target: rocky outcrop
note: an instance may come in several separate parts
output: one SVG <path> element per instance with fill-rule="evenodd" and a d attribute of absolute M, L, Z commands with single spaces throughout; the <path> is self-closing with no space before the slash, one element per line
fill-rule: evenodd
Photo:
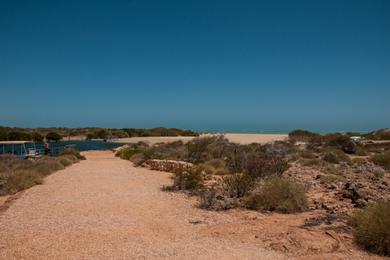
<path fill-rule="evenodd" d="M 188 162 L 171 160 L 162 160 L 152 159 L 145 162 L 144 162 L 142 166 L 154 170 L 169 172 L 173 173 L 186 171 L 190 170 L 193 166 L 193 164 Z"/>

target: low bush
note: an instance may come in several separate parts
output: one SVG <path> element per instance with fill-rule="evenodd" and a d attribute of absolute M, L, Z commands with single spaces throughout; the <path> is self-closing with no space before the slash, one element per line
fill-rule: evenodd
<path fill-rule="evenodd" d="M 367 250 L 382 255 L 390 256 L 390 199 L 385 201 L 381 201 L 375 204 L 367 206 L 367 207 L 357 211 L 353 214 L 351 218 L 349 224 L 353 227 L 353 231 L 354 237 L 357 243 Z"/>
<path fill-rule="evenodd" d="M 289 139 L 295 142 L 298 141 L 305 142 L 309 141 L 312 137 L 316 136 L 317 134 L 311 132 L 306 130 L 297 129 L 292 131 L 288 134 Z"/>
<path fill-rule="evenodd" d="M 62 139 L 62 136 L 56 132 L 50 132 L 46 135 L 46 139 L 49 141 L 52 141 L 57 142 Z"/>
<path fill-rule="evenodd" d="M 4 155 L 0 156 L 0 195 L 12 194 L 38 184 L 42 183 L 44 177 L 54 172 L 63 169 L 79 160 L 73 155 L 68 154 L 57 157 L 43 157 L 35 161 L 26 160 L 10 155 Z"/>
<path fill-rule="evenodd" d="M 325 138 L 327 147 L 328 146 L 334 147 L 339 149 L 349 154 L 353 154 L 356 152 L 357 146 L 350 138 L 349 136 L 340 134 L 334 134 L 330 135 L 326 135 Z"/>
<path fill-rule="evenodd" d="M 307 159 L 315 159 L 316 157 L 315 153 L 309 150 L 303 150 L 299 152 L 299 156 L 302 158 Z"/>
<path fill-rule="evenodd" d="M 381 154 L 377 154 L 373 156 L 372 156 L 371 160 L 376 164 L 381 166 L 387 170 L 390 170 L 390 151 L 388 151 L 386 152 Z"/>
<path fill-rule="evenodd" d="M 0 194 L 4 195 L 7 194 L 12 194 L 17 192 L 31 187 L 35 185 L 41 184 L 43 182 L 43 178 L 40 174 L 33 170 L 29 171 L 30 170 L 23 170 L 21 171 L 17 171 L 13 173 L 8 177 L 6 183 L 0 188 L 2 188 Z"/>
<path fill-rule="evenodd" d="M 139 150 L 139 149 L 131 147 L 127 147 L 120 150 L 116 153 L 116 156 L 120 157 L 122 159 L 126 160 L 130 160 L 131 157 L 136 154 L 142 151 Z"/>
<path fill-rule="evenodd" d="M 245 198 L 244 203 L 248 208 L 257 210 L 268 211 L 274 211 L 284 213 L 289 213 L 300 212 L 304 211 L 308 209 L 308 203 L 306 193 L 306 189 L 301 185 L 293 182 L 289 180 L 274 176 L 265 179 L 258 183 L 258 187 Z"/>
<path fill-rule="evenodd" d="M 147 160 L 144 157 L 143 153 L 137 153 L 133 155 L 132 155 L 129 160 L 135 165 L 133 166 L 140 166 Z"/>
<path fill-rule="evenodd" d="M 224 160 L 220 159 L 214 159 L 207 161 L 204 163 L 198 165 L 197 168 L 202 171 L 203 171 L 207 174 L 213 174 L 222 175 L 228 173 L 228 169 L 226 169 L 226 165 Z"/>
<path fill-rule="evenodd" d="M 254 178 L 261 178 L 269 176 L 275 175 L 279 176 L 290 167 L 287 161 L 281 157 L 263 153 L 254 153 L 250 154 L 246 157 L 244 168 L 244 172 L 248 174 Z"/>
<path fill-rule="evenodd" d="M 324 165 L 324 161 L 323 161 L 319 159 L 315 158 L 316 159 L 304 159 L 300 160 L 301 165 L 309 167 L 320 167 Z"/>
<path fill-rule="evenodd" d="M 324 161 L 335 164 L 339 164 L 341 162 L 345 162 L 349 164 L 353 163 L 352 162 L 348 155 L 347 155 L 343 152 L 339 150 L 333 149 L 326 149 L 322 158 Z"/>
<path fill-rule="evenodd" d="M 224 189 L 230 197 L 239 198 L 243 197 L 248 194 L 249 191 L 253 188 L 255 183 L 254 179 L 249 176 L 250 175 L 240 173 L 236 173 L 236 174 L 229 175 L 224 177 L 223 181 L 224 185 Z"/>
<path fill-rule="evenodd" d="M 70 155 L 74 156 L 78 159 L 80 160 L 84 160 L 86 159 L 85 156 L 81 155 L 77 150 L 73 148 L 67 147 L 68 148 L 64 148 L 60 153 L 60 155 Z"/>
<path fill-rule="evenodd" d="M 201 172 L 196 170 L 189 170 L 191 171 L 186 171 L 175 173 L 173 177 L 174 180 L 173 187 L 180 190 L 187 190 L 194 191 L 198 190 L 203 187 L 204 182 L 203 177 Z"/>
<path fill-rule="evenodd" d="M 69 166 L 74 163 L 73 162 L 70 158 L 63 156 L 65 157 L 60 157 L 58 160 L 62 166 L 63 165 L 65 167 Z"/>

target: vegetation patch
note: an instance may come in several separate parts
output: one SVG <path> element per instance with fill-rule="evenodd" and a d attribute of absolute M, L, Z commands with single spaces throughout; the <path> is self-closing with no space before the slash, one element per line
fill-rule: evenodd
<path fill-rule="evenodd" d="M 165 190 L 188 190 L 193 192 L 198 190 L 202 188 L 204 186 L 204 182 L 203 177 L 201 172 L 194 169 L 195 170 L 191 170 L 180 172 L 178 172 L 174 173 L 173 178 L 174 182 L 172 186 L 166 186 L 162 188 Z"/>
<path fill-rule="evenodd" d="M 381 201 L 375 204 L 366 207 L 366 208 L 356 211 L 353 215 L 350 220 L 350 224 L 353 228 L 353 232 L 356 242 L 364 248 L 372 252 L 382 255 L 390 256 L 390 199 L 385 201 Z"/>
<path fill-rule="evenodd" d="M 308 209 L 308 204 L 305 187 L 299 184 L 283 178 L 274 176 L 258 182 L 256 189 L 246 198 L 244 203 L 246 207 L 257 210 L 266 211 L 274 211 L 284 213 L 291 213 L 300 212 L 304 211 Z"/>
<path fill-rule="evenodd" d="M 377 154 L 375 155 L 371 158 L 374 163 L 381 166 L 387 170 L 390 170 L 390 151 L 388 151 L 382 154 Z"/>
<path fill-rule="evenodd" d="M 61 150 L 60 155 L 71 155 L 75 157 L 80 160 L 84 160 L 86 159 L 85 156 L 81 155 L 80 152 L 73 148 L 68 148 L 70 147 L 66 148 L 65 148 Z"/>
<path fill-rule="evenodd" d="M 75 156 L 71 154 L 65 154 L 58 157 L 43 157 L 35 161 L 25 160 L 12 155 L 0 155 L 0 195 L 14 194 L 19 191 L 26 189 L 43 182 L 43 178 L 48 175 L 64 168 L 80 160 Z"/>

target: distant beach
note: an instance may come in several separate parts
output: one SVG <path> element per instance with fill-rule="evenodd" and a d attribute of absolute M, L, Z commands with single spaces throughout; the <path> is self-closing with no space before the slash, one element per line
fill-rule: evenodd
<path fill-rule="evenodd" d="M 262 144 L 277 141 L 281 141 L 287 139 L 288 135 L 286 134 L 266 134 L 260 133 L 262 134 L 240 133 L 228 133 L 224 134 L 220 133 L 223 135 L 230 141 L 236 143 L 243 144 L 258 143 Z M 173 137 L 142 137 L 120 138 L 110 140 L 116 143 L 136 143 L 141 141 L 146 142 L 152 145 L 158 143 L 164 143 L 169 142 L 180 141 L 187 142 L 191 140 L 196 137 L 180 136 Z M 201 136 L 219 135 L 217 133 L 209 134 L 202 134 Z"/>

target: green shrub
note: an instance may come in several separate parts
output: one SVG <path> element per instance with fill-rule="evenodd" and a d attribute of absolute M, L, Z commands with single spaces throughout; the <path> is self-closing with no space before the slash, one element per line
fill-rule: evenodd
<path fill-rule="evenodd" d="M 275 211 L 283 213 L 289 213 L 300 212 L 304 211 L 308 209 L 308 203 L 306 195 L 306 189 L 301 185 L 293 182 L 289 180 L 274 176 L 266 179 L 258 183 L 258 187 L 244 200 L 244 204 L 251 209 L 269 211 Z"/>
<path fill-rule="evenodd" d="M 53 141 L 57 142 L 62 139 L 62 136 L 56 132 L 50 132 L 46 135 L 46 139 L 49 141 Z"/>
<path fill-rule="evenodd" d="M 34 132 L 32 135 L 32 140 L 35 142 L 43 142 L 44 138 L 44 136 L 37 132 Z"/>
<path fill-rule="evenodd" d="M 8 140 L 11 141 L 30 141 L 31 139 L 31 135 L 28 133 L 20 131 L 11 131 L 9 132 L 8 133 Z"/>
<path fill-rule="evenodd" d="M 364 248 L 372 252 L 383 255 L 390 256 L 390 199 L 385 201 L 381 201 L 375 204 L 367 206 L 366 208 L 356 211 L 352 216 L 349 222 L 353 228 L 353 232 L 356 242 Z"/>
<path fill-rule="evenodd" d="M 139 153 L 140 151 L 141 150 L 132 147 L 128 147 L 120 150 L 116 153 L 116 156 L 118 156 L 122 159 L 126 160 L 130 160 L 131 157 L 135 154 Z"/>
<path fill-rule="evenodd" d="M 112 133 L 113 136 L 117 138 L 125 138 L 129 137 L 128 133 L 126 131 L 122 130 L 114 130 Z"/>
<path fill-rule="evenodd" d="M 313 137 L 317 135 L 318 134 L 313 133 L 309 131 L 299 129 L 291 131 L 288 135 L 289 139 L 295 142 L 298 141 L 306 142 L 310 140 Z"/>
<path fill-rule="evenodd" d="M 353 154 L 356 152 L 357 146 L 350 138 L 349 136 L 340 134 L 333 134 L 329 135 L 326 135 L 325 138 L 327 147 L 328 146 L 334 147 L 339 149 L 349 154 Z"/>
<path fill-rule="evenodd" d="M 324 154 L 322 159 L 327 162 L 335 164 L 339 164 L 341 162 L 345 162 L 349 164 L 353 163 L 352 162 L 350 158 L 343 152 L 339 150 L 333 149 L 327 149 Z"/>
<path fill-rule="evenodd" d="M 194 170 L 189 170 L 191 171 L 187 171 L 179 172 L 174 174 L 174 182 L 173 186 L 178 189 L 181 190 L 189 190 L 194 191 L 199 189 L 203 187 L 203 183 L 204 183 L 203 177 L 200 171 Z"/>
<path fill-rule="evenodd" d="M 374 155 L 371 159 L 374 163 L 381 166 L 387 170 L 390 170 L 390 151 L 387 151 L 387 152 L 380 154 Z"/>
<path fill-rule="evenodd" d="M 129 160 L 136 166 L 139 166 L 143 164 L 146 160 L 143 154 L 144 153 L 137 153 L 133 155 L 132 155 Z"/>

